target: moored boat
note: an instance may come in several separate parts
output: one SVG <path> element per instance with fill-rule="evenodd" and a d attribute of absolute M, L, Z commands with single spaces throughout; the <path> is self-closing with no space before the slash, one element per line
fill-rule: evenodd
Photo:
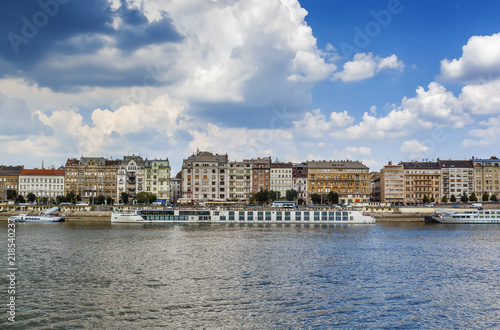
<path fill-rule="evenodd" d="M 461 212 L 455 212 L 443 209 L 438 209 L 438 213 L 431 217 L 439 223 L 462 224 L 500 224 L 500 210 L 485 210 L 481 209 L 475 210 L 468 210 Z"/>
<path fill-rule="evenodd" d="M 39 215 L 32 215 L 27 213 L 9 217 L 8 220 L 18 222 L 61 222 L 65 221 L 65 216 L 57 213 L 61 210 L 57 207 L 53 207 Z"/>
<path fill-rule="evenodd" d="M 115 212 L 111 214 L 111 223 L 157 223 L 161 222 L 170 223 L 286 223 L 305 224 L 309 223 L 320 224 L 364 224 L 375 223 L 375 218 L 363 214 L 363 212 L 355 210 L 291 210 L 287 209 L 283 210 L 268 209 L 256 210 L 251 209 L 245 210 L 181 210 L 168 209 L 164 210 L 138 210 L 130 212 Z"/>

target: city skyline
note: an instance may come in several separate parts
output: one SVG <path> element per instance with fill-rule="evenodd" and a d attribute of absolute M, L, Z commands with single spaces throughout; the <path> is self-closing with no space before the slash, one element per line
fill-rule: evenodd
<path fill-rule="evenodd" d="M 182 160 L 200 149 L 228 155 L 232 161 L 261 157 L 297 162 L 312 160 L 359 160 L 376 172 L 390 160 L 394 162 L 416 160 L 488 158 L 497 155 L 494 144 L 500 133 L 500 33 L 497 15 L 500 5 L 492 0 L 478 4 L 467 1 L 405 1 L 321 3 L 309 0 L 203 1 L 116 1 L 95 0 L 84 3 L 56 0 L 8 3 L 1 16 L 0 79 L 0 164 L 39 168 L 43 158 L 46 167 L 63 165 L 67 158 L 98 156 L 118 159 L 126 155 L 140 155 L 144 158 L 168 158 L 174 171 L 181 168 Z"/>

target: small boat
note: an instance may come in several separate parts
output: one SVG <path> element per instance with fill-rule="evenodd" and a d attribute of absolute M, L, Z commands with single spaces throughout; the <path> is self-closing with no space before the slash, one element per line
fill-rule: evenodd
<path fill-rule="evenodd" d="M 44 212 L 40 215 L 31 215 L 27 213 L 9 217 L 8 220 L 18 222 L 61 222 L 65 221 L 65 215 L 57 215 L 60 210 L 58 207 L 54 207 Z"/>
<path fill-rule="evenodd" d="M 443 209 L 438 209 L 438 213 L 431 217 L 436 221 L 440 223 L 463 224 L 500 224 L 500 210 L 485 210 L 481 209 L 473 210 L 468 210 L 457 212 L 455 212 Z"/>

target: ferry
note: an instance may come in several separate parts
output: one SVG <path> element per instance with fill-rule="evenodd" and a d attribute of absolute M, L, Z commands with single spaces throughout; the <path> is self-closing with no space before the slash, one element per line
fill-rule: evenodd
<path fill-rule="evenodd" d="M 14 216 L 8 218 L 9 221 L 22 222 L 61 222 L 65 221 L 65 215 L 60 215 L 56 214 L 61 210 L 57 207 L 54 207 L 44 212 L 40 215 L 21 214 Z"/>
<path fill-rule="evenodd" d="M 128 212 L 115 212 L 111 214 L 111 223 L 221 223 L 283 223 L 306 224 L 310 223 L 315 224 L 370 224 L 375 223 L 375 218 L 363 214 L 363 212 L 355 210 L 295 210 L 291 209 L 279 210 L 274 209 L 256 210 L 178 210 L 171 209 L 161 210 L 149 210 L 145 209 Z"/>
<path fill-rule="evenodd" d="M 475 210 L 469 210 L 461 212 L 453 212 L 448 210 L 442 209 L 438 209 L 438 213 L 431 218 L 440 223 L 461 224 L 500 224 L 500 210 L 485 210 L 481 209 Z"/>

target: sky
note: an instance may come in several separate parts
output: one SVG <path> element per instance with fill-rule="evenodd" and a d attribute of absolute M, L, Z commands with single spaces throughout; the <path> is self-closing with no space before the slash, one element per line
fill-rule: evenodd
<path fill-rule="evenodd" d="M 378 1 L 256 0 L 29 0 L 7 2 L 0 14 L 0 165 L 23 165 L 27 168 L 64 165 L 68 157 L 95 156 L 117 159 L 129 155 L 170 160 L 173 174 L 180 170 L 183 160 L 198 150 L 228 155 L 230 161 L 271 156 L 273 160 L 300 162 L 310 160 L 359 160 L 375 172 L 390 161 L 486 158 L 500 155 L 497 144 L 500 134 L 500 2 L 493 0 L 472 1 L 390 0 Z"/>

